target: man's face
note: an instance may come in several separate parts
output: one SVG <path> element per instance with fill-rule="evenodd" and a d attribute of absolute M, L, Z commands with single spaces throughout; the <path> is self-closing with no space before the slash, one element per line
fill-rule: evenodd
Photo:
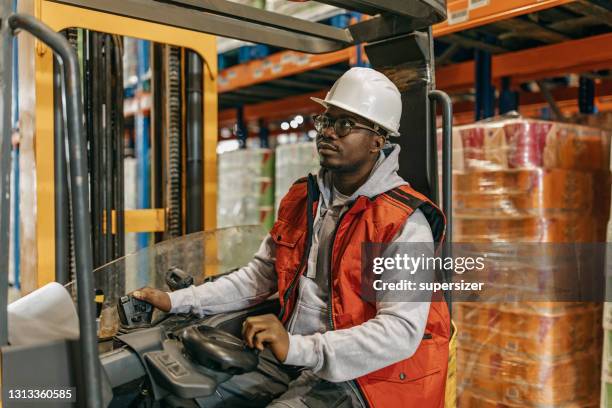
<path fill-rule="evenodd" d="M 384 142 L 383 138 L 372 131 L 355 127 L 352 130 L 349 134 L 343 137 L 339 137 L 334 130 L 334 128 L 330 126 L 317 135 L 316 142 L 321 166 L 330 170 L 337 172 L 352 172 L 378 157 L 378 153 Z M 371 126 L 366 121 L 358 116 L 335 107 L 331 107 L 326 110 L 324 114 L 332 119 L 345 118 L 350 119 L 356 123 Z"/>

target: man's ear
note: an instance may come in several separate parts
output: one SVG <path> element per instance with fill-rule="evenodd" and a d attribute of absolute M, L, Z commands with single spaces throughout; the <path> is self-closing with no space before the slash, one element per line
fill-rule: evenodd
<path fill-rule="evenodd" d="M 373 147 L 376 149 L 372 149 L 372 152 L 379 152 L 384 146 L 385 142 L 383 137 L 379 135 L 376 135 L 373 142 Z"/>

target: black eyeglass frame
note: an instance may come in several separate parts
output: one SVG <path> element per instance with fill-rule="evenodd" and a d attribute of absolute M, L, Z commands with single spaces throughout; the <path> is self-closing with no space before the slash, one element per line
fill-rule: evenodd
<path fill-rule="evenodd" d="M 340 137 L 344 137 L 349 135 L 353 129 L 353 128 L 357 128 L 369 130 L 385 138 L 387 137 L 386 132 L 377 125 L 375 125 L 375 128 L 356 122 L 353 118 L 343 116 L 336 118 L 323 114 L 316 114 L 311 116 L 314 124 L 315 129 L 319 134 L 323 132 L 326 128 L 332 127 L 335 133 Z M 341 135 L 336 125 L 341 120 L 345 120 L 349 122 L 351 126 L 346 134 Z M 322 118 L 325 118 L 327 123 L 319 130 L 317 127 L 317 123 L 320 123 Z"/>

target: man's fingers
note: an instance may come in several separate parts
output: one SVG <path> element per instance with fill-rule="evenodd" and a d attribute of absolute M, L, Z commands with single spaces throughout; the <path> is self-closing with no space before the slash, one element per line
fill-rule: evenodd
<path fill-rule="evenodd" d="M 135 291 L 131 293 L 136 299 L 141 300 L 147 302 L 165 312 L 169 312 L 171 308 L 171 304 L 169 296 L 165 292 L 155 289 L 146 287 Z"/>
<path fill-rule="evenodd" d="M 253 339 L 255 335 L 259 332 L 263 330 L 265 330 L 265 326 L 263 326 L 255 324 L 248 324 L 248 322 L 243 336 L 243 337 L 245 341 L 250 348 L 254 347 L 253 343 Z"/>
<path fill-rule="evenodd" d="M 273 342 L 275 338 L 275 332 L 274 328 L 276 324 L 280 324 L 277 317 L 271 314 L 267 314 L 265 315 L 255 316 L 247 318 L 243 323 L 242 332 L 243 338 L 247 345 L 252 348 L 256 348 L 261 351 L 264 347 L 264 343 L 269 342 Z"/>
<path fill-rule="evenodd" d="M 147 301 L 148 299 L 146 288 L 142 288 L 142 289 L 134 291 L 132 294 L 135 298 L 140 300 Z"/>
<path fill-rule="evenodd" d="M 271 330 L 265 329 L 255 334 L 253 341 L 254 345 L 254 347 L 261 351 L 263 351 L 264 347 L 265 347 L 265 343 L 271 342 L 275 339 L 275 335 L 274 334 Z"/>
<path fill-rule="evenodd" d="M 261 318 L 264 316 L 252 316 L 245 319 L 244 324 L 251 324 L 260 323 L 263 321 L 265 321 L 266 320 Z"/>
<path fill-rule="evenodd" d="M 266 329 L 268 327 L 264 323 L 258 322 L 253 322 L 250 318 L 245 321 L 243 328 L 243 338 L 247 345 L 252 348 L 254 347 L 253 342 L 253 337 L 259 332 Z"/>

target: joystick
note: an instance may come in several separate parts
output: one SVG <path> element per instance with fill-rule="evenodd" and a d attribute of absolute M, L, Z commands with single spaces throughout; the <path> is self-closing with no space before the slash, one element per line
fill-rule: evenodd
<path fill-rule="evenodd" d="M 153 313 L 153 306 L 146 302 L 137 299 L 130 295 L 127 295 L 120 298 L 117 307 L 120 320 L 122 327 L 129 329 L 145 327 L 150 326 Z"/>
<path fill-rule="evenodd" d="M 173 291 L 186 288 L 192 285 L 194 281 L 193 277 L 184 271 L 176 267 L 171 267 L 167 272 L 165 277 L 167 286 Z"/>
<path fill-rule="evenodd" d="M 200 365 L 213 370 L 227 373 L 233 375 L 237 375 L 255 370 L 258 364 L 258 350 L 248 348 L 242 340 L 220 329 L 205 325 L 192 326 L 184 330 L 180 336 L 182 342 L 187 354 L 191 357 L 193 361 Z"/>

